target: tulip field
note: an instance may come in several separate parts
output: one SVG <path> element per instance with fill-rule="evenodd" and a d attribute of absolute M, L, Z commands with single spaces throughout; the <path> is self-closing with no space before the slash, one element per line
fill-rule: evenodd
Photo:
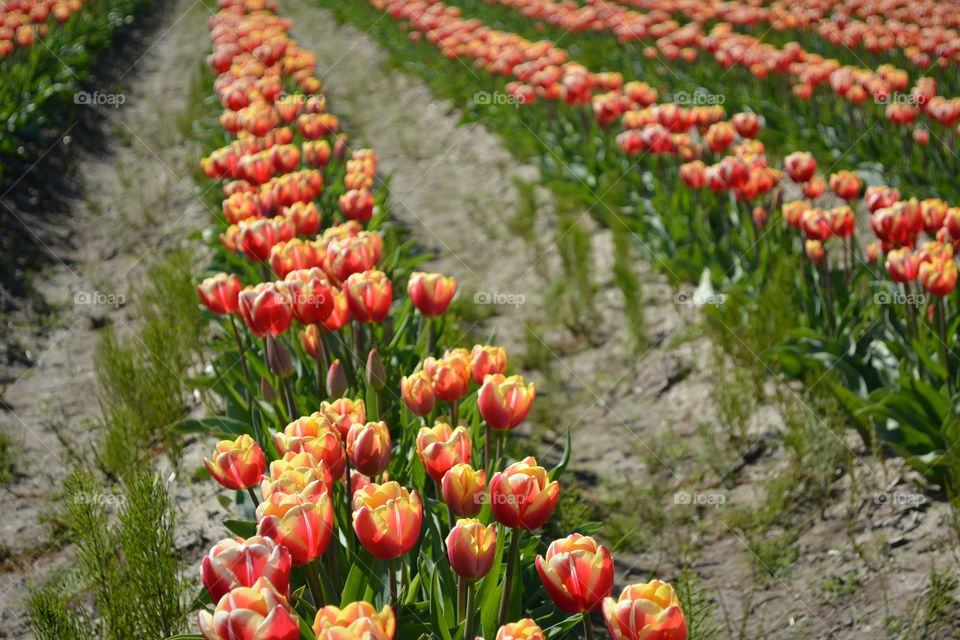
<path fill-rule="evenodd" d="M 960 637 L 960 323 L 957 256 L 960 245 L 960 5 L 932 0 L 729 1 L 669 0 L 6 0 L 0 3 L 0 240 L 0 320 L 5 332 L 0 371 L 0 502 L 13 517 L 0 543 L 0 637 L 45 640 L 491 640 L 947 639 Z"/>

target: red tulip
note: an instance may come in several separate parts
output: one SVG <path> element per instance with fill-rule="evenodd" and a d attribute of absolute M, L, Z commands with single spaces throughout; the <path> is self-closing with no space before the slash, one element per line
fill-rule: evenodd
<path fill-rule="evenodd" d="M 239 294 L 242 289 L 242 285 L 238 277 L 234 274 L 220 273 L 212 277 L 204 279 L 197 287 L 198 294 L 203 302 L 212 313 L 221 315 L 239 312 Z"/>
<path fill-rule="evenodd" d="M 297 494 L 286 494 L 278 492 L 270 495 L 269 499 L 261 502 L 257 509 L 258 534 L 271 538 L 288 549 L 292 557 L 294 566 L 300 566 L 317 558 L 325 552 L 330 542 L 334 525 L 334 517 L 333 508 L 329 493 L 325 493 L 313 500 L 309 500 Z"/>
<path fill-rule="evenodd" d="M 942 257 L 937 259 L 920 263 L 918 271 L 918 276 L 924 288 L 935 296 L 943 297 L 949 294 L 954 288 L 957 282 L 958 272 L 956 264 L 952 257 Z"/>
<path fill-rule="evenodd" d="M 416 415 L 426 416 L 433 410 L 435 403 L 435 396 L 430 378 L 425 371 L 422 370 L 401 378 L 401 398 L 410 411 Z"/>
<path fill-rule="evenodd" d="M 353 494 L 353 528 L 364 547 L 375 557 L 381 559 L 396 558 L 410 551 L 419 537 L 422 523 L 422 504 L 417 491 L 409 492 L 396 482 L 391 481 L 383 484 L 369 484 Z"/>
<path fill-rule="evenodd" d="M 506 350 L 502 347 L 485 345 L 475 345 L 470 352 L 470 365 L 472 377 L 477 384 L 481 385 L 487 375 L 496 374 L 504 374 L 506 370 L 507 362 Z"/>
<path fill-rule="evenodd" d="M 649 583 L 640 583 L 628 586 L 621 593 L 618 600 L 608 597 L 603 602 L 603 613 L 612 640 L 687 640 L 687 628 L 679 599 L 670 585 L 655 579 Z"/>
<path fill-rule="evenodd" d="M 490 427 L 497 430 L 507 430 L 512 429 L 525 419 L 533 403 L 536 393 L 536 389 L 534 383 L 524 386 L 524 380 L 522 376 L 514 376 L 506 377 L 501 374 L 493 374 L 486 377 L 479 392 L 477 402 L 480 413 Z"/>
<path fill-rule="evenodd" d="M 279 453 L 283 455 L 289 452 L 299 453 L 304 452 L 311 454 L 317 461 L 324 463 L 334 479 L 339 479 L 344 472 L 346 463 L 345 452 L 336 428 L 324 416 L 314 413 L 313 415 L 302 417 L 288 424 L 282 432 L 274 434 L 274 443 Z"/>
<path fill-rule="evenodd" d="M 792 180 L 797 183 L 803 183 L 809 181 L 813 176 L 816 170 L 816 163 L 812 155 L 807 152 L 795 152 L 788 155 L 784 160 L 784 166 L 785 170 Z"/>
<path fill-rule="evenodd" d="M 495 558 L 497 542 L 496 525 L 492 524 L 485 527 L 478 519 L 460 519 L 451 530 L 446 539 L 446 545 L 448 558 L 455 573 L 468 580 L 476 580 L 487 575 L 492 567 Z"/>
<path fill-rule="evenodd" d="M 325 606 L 318 610 L 312 627 L 316 640 L 392 640 L 396 631 L 396 617 L 390 605 L 385 605 L 379 612 L 369 603 L 362 601 L 355 601 L 342 608 L 332 605 Z"/>
<path fill-rule="evenodd" d="M 369 476 L 376 476 L 386 470 L 391 457 L 391 441 L 389 431 L 386 424 L 381 422 L 355 423 L 350 427 L 346 441 L 346 447 L 351 462 L 356 469 Z"/>
<path fill-rule="evenodd" d="M 829 182 L 831 188 L 837 196 L 845 200 L 851 200 L 858 197 L 863 184 L 856 172 L 843 170 L 830 175 Z"/>
<path fill-rule="evenodd" d="M 891 277 L 898 282 L 905 283 L 913 280 L 917 278 L 919 267 L 919 258 L 910 247 L 903 247 L 894 249 L 887 254 L 886 263 L 886 268 Z"/>
<path fill-rule="evenodd" d="M 245 489 L 256 485 L 266 469 L 266 460 L 262 450 L 253 438 L 246 434 L 242 434 L 235 441 L 223 440 L 218 443 L 211 460 L 204 458 L 205 466 L 213 477 L 227 489 L 238 490 Z"/>
<path fill-rule="evenodd" d="M 328 318 L 334 309 L 334 300 L 332 290 L 322 270 L 318 268 L 292 271 L 286 275 L 284 283 L 289 293 L 294 317 L 300 322 L 307 325 L 319 324 Z"/>
<path fill-rule="evenodd" d="M 283 333 L 290 326 L 293 310 L 289 294 L 281 283 L 265 282 L 252 287 L 248 287 L 238 294 L 240 313 L 245 323 L 256 336 L 261 337 Z"/>
<path fill-rule="evenodd" d="M 383 321 L 389 312 L 392 301 L 392 285 L 388 277 L 381 271 L 372 270 L 352 274 L 346 281 L 343 288 L 351 315 L 359 323 L 378 323 Z"/>
<path fill-rule="evenodd" d="M 441 482 L 441 490 L 444 502 L 455 516 L 461 517 L 477 515 L 482 508 L 485 497 L 486 485 L 486 474 L 484 470 L 474 470 L 469 464 L 459 463 L 450 468 L 443 476 Z"/>
<path fill-rule="evenodd" d="M 300 635 L 298 622 L 286 598 L 278 593 L 267 579 L 260 579 L 251 587 L 241 587 L 233 590 L 226 594 L 219 600 L 213 613 L 203 610 L 198 613 L 199 629 L 206 640 L 298 640 Z"/>
<path fill-rule="evenodd" d="M 457 289 L 456 280 L 452 277 L 447 277 L 437 273 L 412 272 L 409 279 L 407 290 L 413 305 L 425 316 L 431 317 L 443 314 L 447 309 Z"/>
<path fill-rule="evenodd" d="M 366 222 L 372 217 L 374 206 L 374 200 L 373 196 L 367 188 L 361 189 L 351 189 L 339 197 L 338 201 L 339 207 L 345 218 L 362 222 Z"/>
<path fill-rule="evenodd" d="M 279 545 L 271 539 L 259 536 L 255 536 L 245 540 L 241 538 L 226 539 L 216 543 L 202 560 L 201 573 L 202 582 L 210 597 L 212 602 L 218 602 L 228 592 L 240 587 L 251 587 L 262 578 L 270 582 L 278 593 L 286 593 L 289 586 L 291 563 L 291 556 L 285 547 Z"/>
<path fill-rule="evenodd" d="M 345 442 L 351 426 L 358 423 L 363 425 L 366 421 L 366 412 L 365 403 L 363 399 L 353 400 L 346 398 L 340 398 L 332 402 L 322 401 L 319 411 L 328 421 L 334 425 L 341 436 L 341 440 Z"/>
<path fill-rule="evenodd" d="M 507 527 L 531 530 L 538 528 L 551 516 L 559 496 L 560 485 L 555 481 L 549 481 L 547 471 L 538 465 L 534 457 L 530 456 L 523 460 L 509 465 L 504 471 L 496 473 L 490 481 L 489 493 L 494 518 Z"/>
<path fill-rule="evenodd" d="M 472 441 L 468 432 L 462 425 L 454 429 L 450 425 L 443 422 L 438 422 L 432 427 L 420 427 L 416 441 L 416 446 L 419 457 L 430 478 L 439 482 L 446 472 L 456 464 L 470 462 L 472 450 Z"/>
<path fill-rule="evenodd" d="M 537 570 L 551 600 L 563 611 L 570 614 L 590 612 L 600 610 L 604 601 L 612 592 L 614 573 L 613 561 L 606 547 L 597 543 L 592 537 L 575 533 L 565 538 L 554 541 L 549 546 L 545 556 L 537 556 L 536 561 Z"/>
<path fill-rule="evenodd" d="M 430 379 L 437 399 L 447 402 L 454 402 L 459 400 L 469 392 L 471 376 L 469 354 L 457 352 L 438 359 L 432 357 L 425 359 L 423 370 Z"/>

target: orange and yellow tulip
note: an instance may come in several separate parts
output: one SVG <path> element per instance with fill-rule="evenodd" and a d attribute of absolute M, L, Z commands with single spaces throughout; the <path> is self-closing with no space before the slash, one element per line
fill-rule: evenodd
<path fill-rule="evenodd" d="M 201 580 L 213 603 L 217 603 L 227 593 L 239 587 L 252 587 L 259 579 L 266 579 L 278 593 L 286 593 L 288 589 L 291 569 L 291 557 L 288 550 L 271 539 L 260 536 L 254 536 L 248 539 L 234 538 L 224 539 L 214 545 L 201 562 Z"/>
<path fill-rule="evenodd" d="M 199 612 L 198 617 L 200 631 L 206 640 L 297 640 L 300 636 L 298 623 L 286 598 L 277 592 L 271 583 L 265 579 L 260 579 L 252 587 L 239 587 L 227 593 L 219 600 L 213 613 L 204 610 Z"/>
<path fill-rule="evenodd" d="M 546 640 L 545 634 L 535 621 L 529 618 L 525 618 L 516 622 L 503 624 L 498 630 L 496 636 L 496 640 Z"/>
<path fill-rule="evenodd" d="M 568 537 L 552 542 L 544 556 L 537 556 L 536 561 L 537 570 L 550 598 L 563 611 L 570 614 L 597 611 L 602 607 L 604 599 L 610 596 L 613 587 L 614 571 L 613 561 L 606 547 L 597 543 L 592 537 L 574 533 Z"/>
<path fill-rule="evenodd" d="M 346 441 L 346 449 L 353 467 L 362 473 L 372 477 L 382 473 L 388 466 L 391 456 L 391 441 L 389 431 L 385 422 L 378 422 L 356 423 L 351 426 Z"/>
<path fill-rule="evenodd" d="M 370 484 L 356 491 L 353 496 L 353 528 L 358 538 L 365 548 L 375 557 L 381 559 L 391 559 L 396 558 L 410 551 L 419 537 L 422 521 L 422 504 L 417 491 L 409 491 L 393 481 L 380 484 Z"/>
<path fill-rule="evenodd" d="M 454 402 L 459 400 L 469 392 L 471 376 L 469 354 L 457 352 L 449 354 L 439 359 L 431 357 L 424 361 L 423 371 L 429 376 L 436 398 L 446 402 Z"/>
<path fill-rule="evenodd" d="M 628 586 L 621 593 L 618 600 L 609 597 L 604 600 L 602 610 L 612 640 L 686 640 L 687 628 L 679 599 L 671 586 L 658 580 L 654 580 L 648 583 L 639 583 Z"/>
<path fill-rule="evenodd" d="M 454 571 L 460 576 L 469 580 L 474 580 L 484 577 L 492 567 L 496 552 L 496 524 L 485 526 L 477 519 L 460 519 L 451 530 L 446 539 L 446 545 L 448 558 Z"/>
<path fill-rule="evenodd" d="M 346 463 L 345 452 L 336 428 L 324 416 L 315 414 L 308 416 L 302 417 L 288 424 L 283 431 L 275 434 L 274 439 L 275 446 L 281 455 L 291 452 L 297 453 L 304 452 L 311 454 L 318 462 L 323 462 L 334 479 L 339 479 L 344 471 Z"/>
<path fill-rule="evenodd" d="M 409 410 L 416 415 L 426 416 L 433 410 L 436 400 L 431 380 L 426 371 L 420 370 L 408 376 L 401 377 L 401 398 Z"/>
<path fill-rule="evenodd" d="M 559 496 L 560 487 L 558 482 L 549 480 L 547 470 L 538 465 L 534 457 L 529 456 L 523 460 L 512 464 L 494 475 L 490 482 L 489 490 L 491 506 L 494 518 L 507 527 L 533 530 L 543 525 L 553 512 Z"/>
<path fill-rule="evenodd" d="M 480 413 L 490 427 L 497 430 L 507 430 L 512 429 L 525 419 L 533 403 L 536 393 L 535 384 L 524 385 L 524 380 L 522 376 L 514 376 L 506 377 L 500 373 L 486 376 L 479 392 L 477 402 Z"/>
<path fill-rule="evenodd" d="M 436 273 L 412 272 L 409 278 L 407 290 L 412 303 L 424 316 L 430 317 L 442 315 L 447 309 L 457 289 L 456 279 Z"/>
<path fill-rule="evenodd" d="M 345 282 L 343 290 L 346 297 L 351 316 L 359 323 L 378 323 L 383 321 L 389 312 L 392 301 L 392 285 L 390 280 L 383 272 L 376 270 L 370 270 L 350 275 Z"/>
<path fill-rule="evenodd" d="M 300 566 L 317 558 L 325 552 L 330 542 L 334 525 L 334 515 L 332 502 L 329 493 L 324 493 L 313 499 L 308 499 L 298 494 L 287 494 L 276 492 L 257 506 L 258 534 L 271 538 L 288 549 L 291 555 L 294 566 Z"/>
<path fill-rule="evenodd" d="M 486 474 L 484 470 L 475 470 L 467 463 L 459 463 L 450 468 L 443 476 L 441 480 L 441 492 L 445 503 L 454 515 L 460 517 L 471 517 L 477 515 L 482 508 L 485 499 L 486 483 Z"/>
<path fill-rule="evenodd" d="M 507 356 L 504 347 L 484 345 L 475 345 L 470 352 L 470 363 L 471 373 L 474 380 L 478 385 L 482 385 L 484 380 L 487 375 L 496 374 L 504 374 L 507 366 Z"/>
<path fill-rule="evenodd" d="M 266 460 L 262 450 L 249 434 L 242 434 L 235 440 L 222 440 L 217 445 L 211 460 L 204 457 L 205 466 L 213 477 L 226 488 L 234 490 L 240 490 L 255 486 L 260 480 L 266 469 Z"/>
<path fill-rule="evenodd" d="M 396 621 L 394 613 L 390 605 L 386 605 L 378 612 L 373 605 L 363 601 L 358 601 L 349 604 L 342 608 L 330 605 L 321 608 L 317 611 L 312 628 L 317 640 L 392 640 L 396 631 Z"/>
<path fill-rule="evenodd" d="M 230 313 L 237 313 L 239 309 L 239 294 L 243 287 L 238 277 L 234 274 L 220 273 L 212 277 L 204 279 L 197 287 L 198 294 L 201 300 L 212 313 L 219 315 L 224 315 Z"/>
<path fill-rule="evenodd" d="M 292 318 L 293 310 L 291 300 L 288 292 L 282 283 L 265 282 L 258 284 L 254 287 L 248 287 L 238 294 L 238 298 L 240 314 L 248 328 L 258 337 L 263 337 L 267 335 L 279 335 L 289 328 Z"/>
<path fill-rule="evenodd" d="M 447 471 L 457 464 L 470 462 L 472 449 L 472 443 L 469 433 L 463 426 L 452 428 L 448 423 L 438 422 L 432 427 L 421 427 L 416 440 L 416 448 L 422 463 L 430 478 L 438 483 Z"/>

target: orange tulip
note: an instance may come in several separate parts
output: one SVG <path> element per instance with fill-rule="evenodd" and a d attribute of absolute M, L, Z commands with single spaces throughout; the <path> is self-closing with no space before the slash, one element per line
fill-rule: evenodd
<path fill-rule="evenodd" d="M 343 289 L 351 316 L 359 323 L 378 323 L 383 321 L 389 312 L 392 301 L 392 285 L 390 280 L 382 271 L 370 270 L 359 273 L 354 273 L 347 278 Z"/>
<path fill-rule="evenodd" d="M 345 218 L 362 222 L 366 222 L 372 217 L 374 206 L 374 198 L 370 191 L 365 188 L 360 189 L 351 189 L 347 191 L 339 197 L 338 202 L 339 207 Z"/>
<path fill-rule="evenodd" d="M 220 273 L 212 277 L 204 279 L 197 287 L 198 294 L 202 301 L 213 314 L 221 315 L 239 312 L 239 302 L 238 297 L 243 285 L 235 274 Z"/>
<path fill-rule="evenodd" d="M 346 442 L 346 448 L 351 462 L 356 469 L 369 476 L 375 476 L 386 470 L 391 457 L 391 443 L 389 431 L 386 424 L 381 422 L 369 422 L 365 424 L 355 423 L 350 427 Z"/>
<path fill-rule="evenodd" d="M 441 482 L 441 490 L 444 502 L 455 516 L 461 517 L 474 516 L 478 514 L 482 508 L 485 499 L 486 485 L 486 474 L 484 470 L 475 470 L 467 463 L 457 463 L 443 475 Z"/>
<path fill-rule="evenodd" d="M 211 460 L 204 458 L 205 466 L 213 477 L 226 488 L 234 490 L 240 490 L 255 486 L 258 482 L 266 469 L 266 460 L 262 450 L 253 438 L 246 434 L 242 434 L 235 441 L 223 440 L 218 443 Z"/>
<path fill-rule="evenodd" d="M 864 200 L 867 207 L 871 213 L 879 209 L 891 206 L 901 198 L 898 189 L 884 186 L 871 186 L 866 189 L 864 196 Z"/>
<path fill-rule="evenodd" d="M 298 622 L 286 598 L 278 593 L 267 579 L 260 579 L 252 587 L 239 587 L 227 593 L 219 600 L 213 613 L 203 610 L 198 613 L 198 620 L 200 631 L 206 640 L 297 640 L 300 636 Z"/>
<path fill-rule="evenodd" d="M 477 404 L 483 418 L 491 428 L 498 430 L 507 430 L 512 429 L 525 419 L 533 403 L 536 393 L 536 389 L 534 383 L 524 386 L 524 380 L 522 376 L 514 376 L 506 377 L 499 373 L 486 376 L 478 395 Z"/>
<path fill-rule="evenodd" d="M 298 494 L 287 494 L 276 492 L 257 506 L 258 534 L 271 538 L 289 550 L 295 566 L 303 565 L 317 558 L 325 552 L 330 542 L 334 525 L 334 515 L 332 502 L 329 493 L 323 493 L 314 500 L 309 500 Z"/>
<path fill-rule="evenodd" d="M 396 630 L 396 621 L 394 613 L 390 605 L 386 605 L 378 612 L 373 605 L 363 601 L 356 601 L 342 608 L 331 605 L 318 609 L 312 628 L 317 640 L 392 640 Z"/>
<path fill-rule="evenodd" d="M 425 360 L 423 370 L 430 379 L 436 397 L 445 402 L 456 402 L 469 392 L 471 375 L 469 356 L 465 353 L 449 354 L 440 359 L 430 357 Z"/>
<path fill-rule="evenodd" d="M 450 425 L 443 422 L 438 422 L 432 427 L 421 427 L 416 440 L 416 448 L 422 463 L 430 478 L 439 482 L 447 471 L 455 465 L 461 463 L 469 463 L 471 458 L 472 442 L 469 433 L 464 427 L 460 426 L 454 429 Z"/>
<path fill-rule="evenodd" d="M 256 262 L 263 262 L 269 260 L 273 246 L 293 238 L 295 230 L 293 226 L 282 218 L 269 218 L 251 219 L 240 221 L 238 225 L 238 248 L 250 259 Z"/>
<path fill-rule="evenodd" d="M 422 504 L 417 490 L 410 492 L 393 481 L 382 484 L 369 484 L 353 494 L 353 528 L 364 547 L 375 557 L 382 559 L 396 558 L 410 551 L 419 537 L 422 520 Z"/>
<path fill-rule="evenodd" d="M 485 378 L 488 374 L 505 374 L 507 363 L 506 351 L 503 347 L 483 345 L 475 345 L 470 352 L 470 366 L 473 379 L 478 385 L 482 385 Z"/>
<path fill-rule="evenodd" d="M 805 242 L 805 253 L 808 259 L 815 264 L 823 264 L 825 257 L 825 252 L 823 242 L 817 239 L 807 239 Z"/>
<path fill-rule="evenodd" d="M 268 501 L 272 493 L 298 494 L 308 500 L 315 501 L 319 496 L 332 490 L 334 480 L 326 464 L 316 459 L 312 454 L 305 452 L 296 453 L 292 451 L 287 451 L 281 460 L 275 460 L 270 465 L 269 474 L 264 477 L 261 483 L 261 496 Z"/>
<path fill-rule="evenodd" d="M 341 289 L 332 289 L 331 291 L 333 298 L 333 309 L 330 315 L 323 321 L 319 325 L 324 331 L 329 332 L 337 331 L 342 328 L 349 322 L 351 318 L 346 296 Z"/>
<path fill-rule="evenodd" d="M 270 538 L 255 536 L 246 540 L 239 538 L 229 538 L 216 543 L 202 560 L 201 571 L 202 582 L 210 597 L 212 602 L 218 602 L 228 592 L 240 587 L 252 587 L 259 579 L 266 579 L 278 593 L 286 593 L 289 586 L 291 559 L 289 551 Z"/>
<path fill-rule="evenodd" d="M 493 515 L 496 520 L 507 527 L 531 530 L 538 528 L 549 518 L 555 508 L 561 486 L 555 481 L 550 482 L 546 469 L 538 465 L 534 457 L 530 456 L 523 460 L 512 464 L 494 475 L 490 482 L 489 492 Z"/>
<path fill-rule="evenodd" d="M 495 558 L 497 538 L 495 524 L 491 524 L 485 527 L 478 519 L 460 519 L 451 530 L 446 539 L 446 545 L 448 558 L 454 571 L 465 579 L 474 580 L 484 577 L 491 569 Z"/>
<path fill-rule="evenodd" d="M 270 282 L 258 283 L 255 287 L 248 287 L 238 294 L 238 304 L 241 316 L 250 330 L 259 337 L 282 334 L 290 326 L 293 310 L 289 294 L 281 283 Z"/>
<path fill-rule="evenodd" d="M 322 363 L 325 359 L 325 353 L 321 337 L 320 328 L 316 325 L 307 325 L 300 333 L 301 343 L 308 356 Z"/>
<path fill-rule="evenodd" d="M 413 305 L 425 316 L 431 317 L 443 314 L 447 309 L 456 291 L 457 287 L 455 278 L 436 273 L 412 272 L 409 278 L 407 290 Z"/>
<path fill-rule="evenodd" d="M 496 640 L 546 640 L 546 636 L 540 627 L 531 618 L 525 618 L 515 622 L 502 625 L 498 630 L 496 636 Z"/>
<path fill-rule="evenodd" d="M 958 271 L 955 261 L 950 257 L 941 257 L 933 260 L 921 262 L 918 271 L 918 276 L 925 289 L 936 296 L 943 297 L 949 294 L 955 287 L 958 275 Z"/>
<path fill-rule="evenodd" d="M 426 416 L 433 410 L 435 403 L 435 396 L 430 378 L 425 371 L 422 370 L 401 378 L 401 398 L 410 411 L 419 416 Z"/>
<path fill-rule="evenodd" d="M 895 281 L 903 283 L 909 282 L 917 278 L 919 267 L 919 258 L 910 247 L 902 247 L 890 251 L 887 255 L 885 266 L 889 274 Z"/>
<path fill-rule="evenodd" d="M 545 556 L 536 556 L 536 568 L 549 596 L 560 609 L 569 614 L 597 611 L 602 607 L 604 599 L 610 596 L 613 587 L 614 571 L 613 561 L 606 547 L 597 543 L 592 537 L 576 533 L 551 543 Z"/>
<path fill-rule="evenodd" d="M 319 324 L 328 318 L 334 309 L 334 300 L 332 290 L 322 270 L 318 268 L 291 271 L 285 277 L 284 284 L 291 298 L 293 316 L 300 322 L 307 325 Z"/>
<path fill-rule="evenodd" d="M 346 441 L 351 425 L 358 423 L 362 424 L 366 422 L 366 414 L 365 403 L 363 399 L 354 400 L 347 398 L 340 398 L 332 402 L 322 401 L 319 412 L 336 427 L 342 441 Z"/>
<path fill-rule="evenodd" d="M 291 452 L 297 453 L 304 452 L 311 454 L 317 461 L 325 464 L 333 479 L 339 479 L 344 473 L 346 462 L 345 452 L 336 428 L 326 418 L 315 413 L 310 416 L 302 417 L 288 424 L 282 432 L 275 434 L 274 439 L 275 446 L 281 455 Z"/>
<path fill-rule="evenodd" d="M 618 600 L 609 597 L 604 600 L 602 609 L 612 640 L 686 640 L 687 628 L 679 599 L 670 585 L 654 579 L 649 583 L 640 583 L 628 586 L 621 593 Z"/>
<path fill-rule="evenodd" d="M 803 183 L 808 181 L 813 177 L 817 165 L 812 155 L 808 152 L 795 152 L 788 155 L 784 160 L 784 169 L 792 180 L 797 183 Z"/>
<path fill-rule="evenodd" d="M 845 200 L 850 200 L 858 197 L 863 184 L 856 172 L 843 170 L 830 175 L 829 182 L 831 188 L 837 196 Z"/>

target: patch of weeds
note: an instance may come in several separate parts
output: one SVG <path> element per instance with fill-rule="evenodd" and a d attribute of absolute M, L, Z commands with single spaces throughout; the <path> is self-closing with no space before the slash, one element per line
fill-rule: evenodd
<path fill-rule="evenodd" d="M 862 584 L 860 579 L 858 570 L 855 568 L 847 571 L 839 575 L 829 576 L 825 579 L 817 586 L 815 596 L 818 601 L 823 602 L 833 601 L 837 596 L 847 596 L 855 594 Z"/>
<path fill-rule="evenodd" d="M 699 459 L 717 478 L 727 480 L 731 469 L 739 457 L 738 453 L 718 438 L 717 429 L 715 423 L 703 421 L 697 424 L 696 435 L 701 444 Z"/>
<path fill-rule="evenodd" d="M 0 484 L 6 484 L 14 477 L 15 471 L 15 463 L 18 448 L 9 434 L 0 431 Z"/>
<path fill-rule="evenodd" d="M 97 637 L 106 640 L 126 640 L 130 638 L 165 638 L 183 631 L 186 625 L 188 584 L 178 568 L 178 557 L 173 545 L 175 520 L 172 503 L 159 476 L 151 473 L 139 473 L 127 477 L 119 492 L 110 491 L 87 471 L 74 471 L 65 480 L 65 504 L 68 515 L 69 539 L 77 546 L 75 588 L 67 589 L 68 580 L 58 579 L 33 594 L 28 606 L 31 628 L 39 640 L 56 640 Z M 74 591 L 91 593 L 96 616 L 89 617 L 70 601 Z"/>
<path fill-rule="evenodd" d="M 731 362 L 721 350 L 715 348 L 712 381 L 710 392 L 710 398 L 717 411 L 717 419 L 730 446 L 736 451 L 741 453 L 752 444 L 748 430 L 750 419 L 758 407 L 759 401 L 756 391 L 756 387 L 747 371 L 743 367 Z"/>
<path fill-rule="evenodd" d="M 527 369 L 545 372 L 549 371 L 552 362 L 554 358 L 552 351 L 538 330 L 538 328 L 531 324 L 525 324 L 525 350 L 521 362 L 521 367 Z"/>
<path fill-rule="evenodd" d="M 713 594 L 706 589 L 698 575 L 690 567 L 685 567 L 673 584 L 682 607 L 688 630 L 688 638 L 699 640 L 711 640 L 719 635 L 722 627 L 714 618 L 717 606 L 717 601 Z"/>
<path fill-rule="evenodd" d="M 922 595 L 917 599 L 909 625 L 898 637 L 903 639 L 912 638 L 919 638 L 943 640 L 960 638 L 960 631 L 957 627 L 957 612 L 960 607 L 960 579 L 956 574 L 956 567 L 946 568 L 941 572 L 932 566 L 929 575 L 929 585 Z"/>
<path fill-rule="evenodd" d="M 737 532 L 748 552 L 755 568 L 771 576 L 783 575 L 796 558 L 798 553 L 795 544 L 799 535 L 799 529 L 790 517 L 795 511 L 797 492 L 802 493 L 802 485 L 789 468 L 763 483 L 764 496 L 758 507 L 750 505 L 728 509 L 723 516 L 727 527 Z"/>
<path fill-rule="evenodd" d="M 612 225 L 611 230 L 614 248 L 613 282 L 621 291 L 624 303 L 624 314 L 632 339 L 635 353 L 640 353 L 648 346 L 648 342 L 644 310 L 644 296 L 641 282 L 634 268 L 637 260 L 632 240 L 631 232 L 619 216 L 610 216 Z"/>
<path fill-rule="evenodd" d="M 635 447 L 637 453 L 641 458 L 651 476 L 665 475 L 669 472 L 671 476 L 676 475 L 683 465 L 683 461 L 691 454 L 691 443 L 688 439 L 679 435 L 673 425 L 669 425 L 661 431 L 643 439 L 643 444 Z"/>
<path fill-rule="evenodd" d="M 628 552 L 643 552 L 658 551 L 668 558 L 681 557 L 696 544 L 697 535 L 664 535 L 664 532 L 687 531 L 692 534 L 700 520 L 697 508 L 691 505 L 678 503 L 671 483 L 656 481 L 641 485 L 627 483 L 612 490 L 604 505 L 608 514 L 605 523 L 608 539 L 613 550 Z"/>
<path fill-rule="evenodd" d="M 103 437 L 97 461 L 102 470 L 111 477 L 117 477 L 134 468 L 148 450 L 156 444 L 171 445 L 175 440 L 168 428 L 183 417 L 186 386 L 182 376 L 199 359 L 202 343 L 203 319 L 193 288 L 193 262 L 185 252 L 178 251 L 149 271 L 147 286 L 138 300 L 139 321 L 131 331 L 120 334 L 111 327 L 105 331 L 95 357 L 98 385 L 98 397 L 103 418 Z M 180 448 L 169 445 L 166 449 L 175 457 Z"/>
<path fill-rule="evenodd" d="M 600 519 L 600 509 L 584 497 L 582 490 L 576 480 L 571 478 L 565 481 L 556 506 L 554 513 L 544 526 L 544 539 L 550 540 L 562 538 L 586 524 Z"/>

